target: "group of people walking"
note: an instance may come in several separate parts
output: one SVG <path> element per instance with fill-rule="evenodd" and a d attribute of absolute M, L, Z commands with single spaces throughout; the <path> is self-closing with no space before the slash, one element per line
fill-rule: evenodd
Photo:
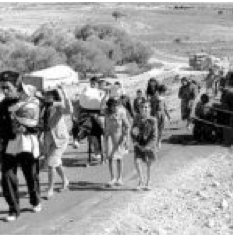
<path fill-rule="evenodd" d="M 64 118 L 63 112 L 65 107 L 66 95 L 65 90 L 61 88 L 59 89 L 48 91 L 43 94 L 37 91 L 34 86 L 24 84 L 19 73 L 10 71 L 5 71 L 0 74 L 0 81 L 1 87 L 4 97 L 0 104 L 0 129 L 1 151 L 2 185 L 3 195 L 9 207 L 9 213 L 5 221 L 14 221 L 20 214 L 19 188 L 17 174 L 17 167 L 21 167 L 28 189 L 30 203 L 34 212 L 39 212 L 42 210 L 40 194 L 39 171 L 39 157 L 44 153 L 46 157 L 48 166 L 48 197 L 53 195 L 53 191 L 54 177 L 55 171 L 62 177 L 62 189 L 66 189 L 69 183 L 62 167 L 61 157 L 65 151 L 69 141 L 69 135 Z"/>
<path fill-rule="evenodd" d="M 0 84 L 4 97 L 0 104 L 0 132 L 1 148 L 2 182 L 3 195 L 9 207 L 9 213 L 5 221 L 14 221 L 19 217 L 20 213 L 19 190 L 17 174 L 17 168 L 20 166 L 24 175 L 28 189 L 30 203 L 34 212 L 39 212 L 42 210 L 40 194 L 39 171 L 40 173 L 40 156 L 45 156 L 48 169 L 48 183 L 47 198 L 53 197 L 54 178 L 56 173 L 61 177 L 62 182 L 62 186 L 60 190 L 66 190 L 70 184 L 62 166 L 62 156 L 66 150 L 70 139 L 70 134 L 66 125 L 64 116 L 68 113 L 73 113 L 72 109 L 77 107 L 72 106 L 63 87 L 43 92 L 38 92 L 34 86 L 23 84 L 20 74 L 10 71 L 0 73 Z M 104 161 L 108 161 L 109 165 L 110 180 L 107 185 L 110 187 L 123 185 L 123 157 L 129 153 L 129 146 L 130 140 L 132 140 L 134 151 L 135 167 L 137 171 L 139 180 L 138 181 L 137 190 L 141 189 L 150 190 L 151 184 L 150 172 L 152 163 L 156 160 L 161 143 L 166 117 L 171 120 L 167 107 L 165 98 L 166 86 L 159 84 L 155 78 L 150 79 L 147 89 L 144 96 L 142 90 L 137 90 L 136 97 L 131 105 L 130 99 L 125 93 L 121 83 L 117 82 L 114 85 L 116 89 L 110 92 L 107 88 L 109 84 L 103 80 L 97 81 L 97 78 L 92 78 L 90 83 L 91 87 L 96 89 L 100 92 L 101 100 L 100 108 L 97 112 L 83 109 L 78 105 L 79 113 L 78 117 L 74 118 L 74 129 L 81 112 L 94 117 L 102 130 L 102 139 L 103 147 L 100 154 L 104 154 Z M 77 148 L 80 140 L 79 136 L 92 138 L 87 125 L 78 126 L 78 134 L 74 136 Z M 146 167 L 146 175 L 144 178 L 141 163 L 145 163 Z M 89 133 L 89 136 L 82 134 Z M 97 156 L 99 151 L 95 151 Z"/>

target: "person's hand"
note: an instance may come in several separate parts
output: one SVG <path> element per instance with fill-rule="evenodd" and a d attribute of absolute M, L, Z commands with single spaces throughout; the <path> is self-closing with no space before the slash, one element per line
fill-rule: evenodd
<path fill-rule="evenodd" d="M 134 127 L 132 130 L 132 134 L 135 136 L 138 136 L 139 134 L 139 128 L 138 127 Z"/>
<path fill-rule="evenodd" d="M 138 150 L 145 151 L 145 147 L 142 146 L 137 143 L 136 147 L 137 145 L 137 149 L 138 148 L 140 149 Z"/>
<path fill-rule="evenodd" d="M 17 129 L 17 133 L 22 134 L 26 132 L 26 128 L 24 126 L 20 125 Z"/>

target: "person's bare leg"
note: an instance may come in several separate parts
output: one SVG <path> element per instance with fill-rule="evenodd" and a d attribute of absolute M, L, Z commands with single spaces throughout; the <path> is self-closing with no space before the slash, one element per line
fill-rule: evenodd
<path fill-rule="evenodd" d="M 108 184 L 109 186 L 113 186 L 116 182 L 116 178 L 114 172 L 114 160 L 113 159 L 109 159 L 109 170 L 111 179 L 109 183 Z"/>
<path fill-rule="evenodd" d="M 119 186 L 123 185 L 123 163 L 122 159 L 118 159 L 117 162 L 117 175 L 118 173 L 117 183 Z"/>
<path fill-rule="evenodd" d="M 53 196 L 54 190 L 54 184 L 55 172 L 55 168 L 50 166 L 48 168 L 48 186 L 47 197 L 49 197 Z"/>
<path fill-rule="evenodd" d="M 152 163 L 149 159 L 146 164 L 147 177 L 146 184 L 147 185 L 145 185 L 147 190 L 150 190 L 151 176 L 151 167 Z"/>
<path fill-rule="evenodd" d="M 67 189 L 69 184 L 69 180 L 67 178 L 65 174 L 64 169 L 61 164 L 60 166 L 56 167 L 56 170 L 59 176 L 61 177 L 62 181 L 62 189 Z"/>
<path fill-rule="evenodd" d="M 141 187 L 143 184 L 142 167 L 141 169 L 141 160 L 137 158 L 134 158 L 134 162 L 136 170 L 138 175 L 139 180 L 138 185 L 138 187 Z"/>

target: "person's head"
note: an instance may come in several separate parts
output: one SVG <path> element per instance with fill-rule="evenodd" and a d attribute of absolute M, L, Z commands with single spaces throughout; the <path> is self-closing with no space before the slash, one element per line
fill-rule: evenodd
<path fill-rule="evenodd" d="M 146 90 L 147 94 L 151 95 L 155 95 L 156 94 L 159 83 L 155 78 L 150 78 L 149 82 L 148 80 L 147 91 Z"/>
<path fill-rule="evenodd" d="M 20 75 L 18 72 L 10 71 L 5 71 L 1 73 L 0 74 L 1 89 L 6 99 L 10 99 L 18 97 L 19 93 L 18 94 L 18 89 L 21 83 Z"/>
<path fill-rule="evenodd" d="M 215 67 L 211 67 L 210 69 L 209 67 L 209 75 L 214 75 L 212 76 L 217 75 L 218 71 L 219 70 Z"/>
<path fill-rule="evenodd" d="M 102 79 L 103 80 L 99 80 L 98 83 L 98 88 L 101 90 L 105 90 L 107 86 L 106 83 L 106 81 Z"/>
<path fill-rule="evenodd" d="M 146 101 L 141 102 L 140 107 L 140 114 L 144 117 L 149 117 L 151 113 L 151 105 L 149 101 L 148 100 L 144 100 Z"/>
<path fill-rule="evenodd" d="M 149 82 L 147 83 L 152 86 L 157 86 L 158 85 L 158 81 L 154 78 L 150 78 Z"/>
<path fill-rule="evenodd" d="M 163 84 L 159 86 L 158 89 L 158 94 L 161 95 L 165 95 L 166 91 L 167 91 L 167 87 Z"/>
<path fill-rule="evenodd" d="M 142 90 L 140 89 L 138 89 L 136 93 L 138 98 L 141 98 L 143 94 L 142 95 Z"/>
<path fill-rule="evenodd" d="M 201 98 L 200 98 L 202 103 L 205 104 L 207 104 L 209 101 L 209 96 L 206 94 L 202 94 Z"/>
<path fill-rule="evenodd" d="M 117 109 L 117 107 L 119 104 L 119 98 L 115 97 L 110 97 L 106 104 L 107 106 L 108 111 L 111 113 L 115 113 Z"/>
<path fill-rule="evenodd" d="M 97 77 L 92 77 L 90 80 L 90 86 L 93 88 L 97 88 L 98 84 L 98 80 Z"/>
<path fill-rule="evenodd" d="M 54 102 L 54 101 L 58 101 L 59 99 L 59 94 L 57 89 L 52 89 L 54 90 L 49 90 L 44 93 L 45 102 L 48 104 L 50 104 Z"/>
<path fill-rule="evenodd" d="M 121 83 L 117 81 L 117 82 L 114 83 L 114 86 L 118 88 L 122 88 L 122 84 Z"/>
<path fill-rule="evenodd" d="M 181 84 L 184 86 L 188 85 L 189 83 L 189 79 L 187 77 L 183 77 L 181 80 Z"/>
<path fill-rule="evenodd" d="M 20 99 L 24 100 L 30 97 L 32 97 L 36 95 L 36 87 L 35 87 L 31 85 L 27 85 L 23 83 L 20 84 L 22 85 L 20 85 L 18 90 Z"/>

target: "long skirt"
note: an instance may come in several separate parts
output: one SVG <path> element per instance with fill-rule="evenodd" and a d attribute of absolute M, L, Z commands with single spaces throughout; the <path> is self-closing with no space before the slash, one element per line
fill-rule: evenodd
<path fill-rule="evenodd" d="M 192 109 L 193 101 L 189 100 L 190 101 L 185 100 L 181 100 L 181 116 L 182 120 L 186 120 L 190 118 L 191 113 Z"/>

